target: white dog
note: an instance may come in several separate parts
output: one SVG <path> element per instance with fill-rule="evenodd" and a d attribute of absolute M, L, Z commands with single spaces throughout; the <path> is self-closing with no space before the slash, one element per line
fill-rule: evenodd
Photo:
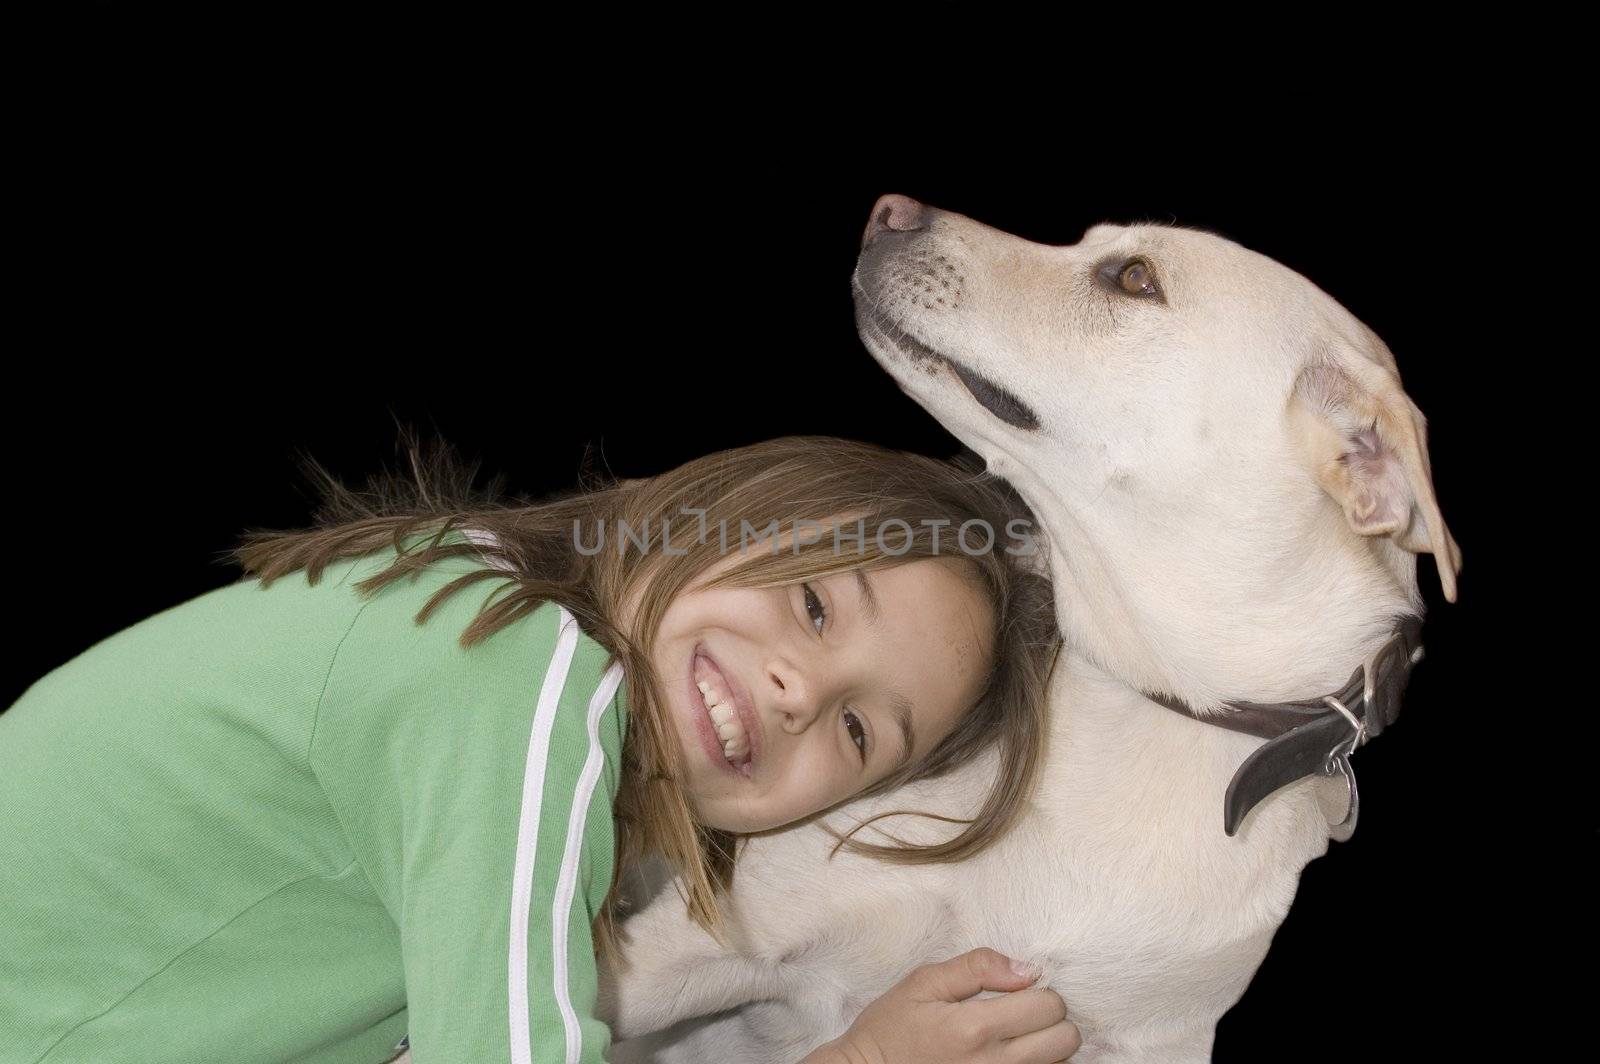
<path fill-rule="evenodd" d="M 1211 233 L 1157 225 L 1095 225 L 1076 246 L 1043 246 L 893 195 L 875 206 L 854 281 L 864 343 L 904 389 L 1018 489 L 1043 525 L 1066 650 L 1053 680 L 1051 729 L 1041 788 L 1021 825 L 983 855 L 959 865 L 896 866 L 829 850 L 834 840 L 814 823 L 751 840 L 741 859 L 728 909 L 737 949 L 725 952 L 686 918 L 677 892 L 666 889 L 628 922 L 630 967 L 602 988 L 602 1013 L 618 1037 L 613 1060 L 788 1063 L 844 1032 L 862 1008 L 918 965 L 984 945 L 1039 962 L 1085 1037 L 1075 1063 L 1206 1061 L 1217 1021 L 1242 995 L 1290 905 L 1302 867 L 1353 826 L 1355 793 L 1347 753 L 1390 721 L 1416 650 L 1417 552 L 1432 552 L 1449 601 L 1461 560 L 1434 498 L 1421 415 L 1402 390 L 1392 355 L 1378 337 L 1298 273 Z M 957 775 L 844 806 L 822 820 L 841 832 L 889 807 L 969 817 L 988 788 L 995 762 L 985 758 Z M 939 824 L 906 816 L 880 822 L 919 841 L 942 837 Z M 1262 736 L 1306 724 L 1275 746 Z"/>

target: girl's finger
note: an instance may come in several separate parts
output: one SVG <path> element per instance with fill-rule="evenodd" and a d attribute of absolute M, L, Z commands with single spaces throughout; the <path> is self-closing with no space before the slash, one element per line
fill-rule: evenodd
<path fill-rule="evenodd" d="M 1018 991 L 994 998 L 965 1002 L 962 1007 L 976 1010 L 981 1028 L 996 1038 L 1015 1038 L 1046 1029 L 1066 1018 L 1066 1008 L 1060 996 L 1051 989 L 1044 987 Z"/>
<path fill-rule="evenodd" d="M 1007 1064 L 1056 1064 L 1067 1059 L 1081 1047 L 1081 1034 L 1076 1026 L 1068 1020 L 1062 1020 L 1043 1029 L 1014 1038 L 1001 1047 L 1000 1059 Z"/>
<path fill-rule="evenodd" d="M 919 966 L 908 978 L 915 986 L 921 999 L 949 1002 L 961 1002 L 983 991 L 1014 991 L 1029 985 L 1038 975 L 1037 969 L 1030 975 L 1019 975 L 1011 966 L 1011 959 L 991 948 L 980 947 L 938 963 Z"/>

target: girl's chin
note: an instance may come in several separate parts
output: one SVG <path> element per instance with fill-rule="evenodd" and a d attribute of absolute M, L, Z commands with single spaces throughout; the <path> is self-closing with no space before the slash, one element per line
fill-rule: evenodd
<path fill-rule="evenodd" d="M 702 800 L 698 795 L 692 795 L 689 802 L 695 821 L 705 827 L 740 835 L 747 835 L 782 827 L 798 818 L 775 819 L 765 815 L 753 815 L 746 801 L 736 796 L 721 795 L 709 801 Z"/>

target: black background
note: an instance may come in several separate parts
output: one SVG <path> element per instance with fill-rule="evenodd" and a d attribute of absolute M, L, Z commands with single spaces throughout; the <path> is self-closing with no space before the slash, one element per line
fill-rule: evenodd
<path fill-rule="evenodd" d="M 62 168 L 28 289 L 40 329 L 4 430 L 14 494 L 13 545 L 28 547 L 6 703 L 92 642 L 237 576 L 220 558 L 242 529 L 303 527 L 313 501 L 294 458 L 308 452 L 351 484 L 396 463 L 395 420 L 440 434 L 529 496 L 572 485 L 585 448 L 620 476 L 647 476 L 709 451 L 789 433 L 830 433 L 946 456 L 959 445 L 873 364 L 854 334 L 849 280 L 862 228 L 876 196 L 897 191 L 1045 243 L 1072 243 L 1094 222 L 1151 220 L 1212 229 L 1301 271 L 1376 330 L 1396 353 L 1408 391 L 1428 417 L 1436 493 L 1465 556 L 1459 604 L 1444 604 L 1426 557 L 1427 649 L 1399 724 L 1356 757 L 1363 807 L 1359 832 L 1305 869 L 1296 903 L 1246 996 L 1218 1027 L 1216 1061 L 1474 1056 L 1500 1045 L 1515 1023 L 1503 987 L 1485 985 L 1520 933 L 1505 915 L 1521 888 L 1504 808 L 1480 799 L 1485 752 L 1508 758 L 1509 741 L 1490 729 L 1498 498 L 1484 487 L 1494 440 L 1483 415 L 1509 401 L 1488 378 L 1485 267 L 1517 208 L 1492 167 L 1499 136 L 1465 113 L 1383 130 L 1334 103 L 1246 127 L 1234 121 L 1149 143 L 1107 124 L 1016 130 L 847 109 L 798 126 L 689 107 L 625 119 L 605 106 L 576 121 L 560 99 L 483 114 L 376 87 L 291 106 L 246 93 L 225 106 L 135 115 L 107 100 L 97 132 L 117 132 L 93 169 Z"/>

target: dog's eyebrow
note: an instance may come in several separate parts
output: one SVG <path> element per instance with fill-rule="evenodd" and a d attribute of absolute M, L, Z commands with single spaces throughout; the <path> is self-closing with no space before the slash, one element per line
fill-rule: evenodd
<path fill-rule="evenodd" d="M 901 734 L 902 745 L 893 771 L 897 771 L 907 763 L 915 746 L 914 715 L 912 702 L 899 691 L 891 691 L 889 697 L 895 720 Z M 882 615 L 879 601 L 864 569 L 855 569 L 855 574 L 860 595 L 863 616 L 868 626 L 875 628 L 879 623 Z"/>

